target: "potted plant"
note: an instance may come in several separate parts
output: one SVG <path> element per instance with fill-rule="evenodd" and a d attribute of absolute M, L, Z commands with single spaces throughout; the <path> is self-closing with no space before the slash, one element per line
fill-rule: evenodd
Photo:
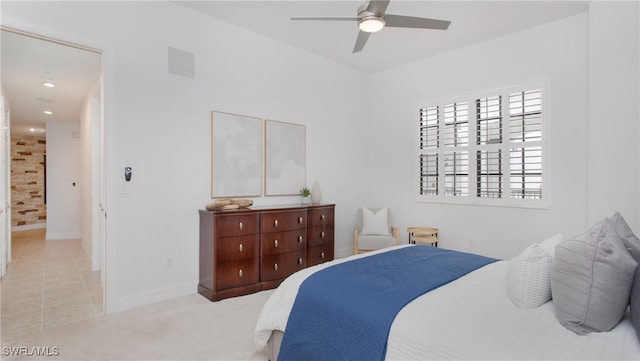
<path fill-rule="evenodd" d="M 306 187 L 302 187 L 304 188 L 300 189 L 300 193 L 303 198 L 302 199 L 302 203 L 309 203 L 308 198 L 311 194 L 311 191 Z"/>

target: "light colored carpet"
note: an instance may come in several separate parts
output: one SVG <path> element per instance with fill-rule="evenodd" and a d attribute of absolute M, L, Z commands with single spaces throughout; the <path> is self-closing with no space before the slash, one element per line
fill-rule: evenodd
<path fill-rule="evenodd" d="M 128 311 L 105 316 L 49 330 L 34 335 L 13 338 L 9 335 L 3 335 L 1 359 L 22 359 L 35 360 L 39 359 L 80 360 L 266 360 L 266 352 L 258 348 L 253 341 L 253 331 L 260 311 L 273 290 L 269 290 L 250 295 L 212 302 L 197 294 L 182 297 Z M 59 352 L 58 356 L 38 357 L 33 356 L 33 347 L 38 347 L 53 355 Z M 24 347 L 21 357 L 8 356 L 8 352 L 17 351 L 16 347 Z"/>

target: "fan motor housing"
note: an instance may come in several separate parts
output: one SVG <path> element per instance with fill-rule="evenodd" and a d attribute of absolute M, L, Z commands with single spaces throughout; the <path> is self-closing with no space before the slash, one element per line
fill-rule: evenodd
<path fill-rule="evenodd" d="M 360 19 L 365 17 L 374 16 L 381 18 L 383 18 L 383 14 L 371 11 L 367 11 L 368 3 L 363 3 L 365 4 L 360 5 L 357 10 L 357 14 Z"/>

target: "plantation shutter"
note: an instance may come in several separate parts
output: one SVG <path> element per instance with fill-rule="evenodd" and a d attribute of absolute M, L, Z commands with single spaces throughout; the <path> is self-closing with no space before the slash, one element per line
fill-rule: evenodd
<path fill-rule="evenodd" d="M 420 152 L 427 150 L 437 150 L 440 146 L 439 106 L 419 109 L 419 126 L 420 130 L 419 145 Z M 439 166 L 437 153 L 424 153 L 419 156 L 420 160 L 419 175 L 420 179 L 419 184 L 419 195 L 439 195 Z"/>
<path fill-rule="evenodd" d="M 510 180 L 511 198 L 536 199 L 542 199 L 542 111 L 541 90 L 530 90 L 509 94 L 509 122 L 510 156 Z"/>

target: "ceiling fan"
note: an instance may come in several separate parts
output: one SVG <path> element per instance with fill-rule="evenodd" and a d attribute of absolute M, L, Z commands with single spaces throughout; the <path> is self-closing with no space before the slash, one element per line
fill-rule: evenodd
<path fill-rule="evenodd" d="M 356 53 L 361 51 L 372 33 L 382 30 L 385 26 L 390 27 L 413 28 L 446 30 L 451 22 L 442 20 L 390 14 L 384 14 L 387 8 L 390 0 L 372 0 L 358 7 L 357 13 L 357 17 L 292 17 L 291 20 L 318 20 L 341 21 L 358 21 L 359 33 L 352 53 Z"/>

